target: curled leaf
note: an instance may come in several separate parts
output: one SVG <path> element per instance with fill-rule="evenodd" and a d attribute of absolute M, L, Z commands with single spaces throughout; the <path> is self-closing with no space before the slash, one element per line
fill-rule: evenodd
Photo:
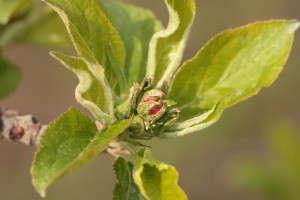
<path fill-rule="evenodd" d="M 108 51 L 107 44 L 109 43 L 114 53 L 114 58 L 120 67 L 124 68 L 125 56 L 125 50 L 124 45 L 117 31 L 106 14 L 100 6 L 95 0 L 43 0 L 47 3 L 59 14 L 65 25 L 73 43 L 73 44 L 79 55 L 89 63 L 101 67 L 111 88 L 115 89 L 116 94 L 119 90 L 118 84 L 122 84 L 116 81 L 116 75 L 108 56 Z"/>
<path fill-rule="evenodd" d="M 103 69 L 96 64 L 92 65 L 81 58 L 67 56 L 57 52 L 51 52 L 51 55 L 63 64 L 77 75 L 80 81 L 75 91 L 75 94 L 77 101 L 89 109 L 94 115 L 97 119 L 103 123 L 110 123 L 114 121 L 113 110 L 113 104 L 112 95 L 109 87 L 104 76 Z"/>
<path fill-rule="evenodd" d="M 189 134 L 198 132 L 205 128 L 206 128 L 216 122 L 220 117 L 223 111 L 227 105 L 231 98 L 231 95 L 226 95 L 228 96 L 223 97 L 213 108 L 207 111 L 200 115 L 187 120 L 175 123 L 166 127 L 165 126 L 164 132 L 159 135 L 159 137 L 168 138 L 172 138 Z"/>
<path fill-rule="evenodd" d="M 140 191 L 147 200 L 158 200 L 156 199 L 165 200 L 175 200 L 173 199 L 182 200 L 186 200 L 187 198 L 184 192 L 178 185 L 178 173 L 174 167 L 161 162 L 155 159 L 152 155 L 149 149 L 145 148 L 138 152 L 135 156 L 133 162 L 134 167 L 133 170 L 133 176 L 135 183 L 139 186 Z"/>
<path fill-rule="evenodd" d="M 152 38 L 150 44 L 148 57 L 147 70 L 147 75 L 153 76 L 157 82 L 157 87 L 161 89 L 166 89 L 169 85 L 171 78 L 179 65 L 180 64 L 187 40 L 188 35 L 194 18 L 195 12 L 195 5 L 194 0 L 165 0 L 169 13 L 169 20 L 168 27 L 165 29 L 156 33 Z"/>

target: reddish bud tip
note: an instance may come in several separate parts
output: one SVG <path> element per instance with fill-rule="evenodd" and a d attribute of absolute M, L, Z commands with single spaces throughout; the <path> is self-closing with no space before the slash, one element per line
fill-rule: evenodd
<path fill-rule="evenodd" d="M 142 102 L 146 102 L 153 101 L 158 102 L 156 101 L 160 100 L 160 98 L 155 96 L 151 96 L 147 97 L 147 98 L 142 100 Z"/>
<path fill-rule="evenodd" d="M 157 104 L 159 105 L 154 105 L 149 111 L 148 113 L 149 115 L 153 115 L 157 113 L 162 109 L 163 105 L 161 104 Z"/>

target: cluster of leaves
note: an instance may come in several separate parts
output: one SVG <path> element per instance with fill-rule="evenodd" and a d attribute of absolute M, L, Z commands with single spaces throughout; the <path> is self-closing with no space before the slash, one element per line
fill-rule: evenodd
<path fill-rule="evenodd" d="M 299 143 L 300 141 L 299 132 L 290 121 L 283 120 L 276 120 L 266 128 L 268 129 L 262 133 L 264 137 L 265 154 L 264 158 L 260 158 L 256 155 L 250 155 L 251 159 L 239 159 L 232 162 L 230 171 L 231 184 L 238 188 L 256 195 L 264 197 L 264 199 L 277 200 L 283 200 L 287 199 L 294 200 L 299 199 L 300 194 L 299 190 L 300 182 L 300 154 L 299 156 L 300 148 Z M 250 156 L 244 153 L 243 157 L 248 157 Z"/>
<path fill-rule="evenodd" d="M 8 95 L 13 91 L 14 91 L 19 83 L 21 76 L 20 70 L 12 63 L 6 60 L 2 55 L 2 51 L 4 51 L 5 47 L 11 44 L 30 44 L 42 46 L 48 46 L 58 48 L 63 48 L 70 47 L 71 44 L 63 24 L 54 11 L 48 7 L 40 7 L 40 0 L 0 0 L 0 99 Z"/>
<path fill-rule="evenodd" d="M 90 110 L 96 119 L 104 125 L 104 129 L 98 130 L 93 120 L 77 109 L 72 108 L 49 125 L 41 139 L 32 168 L 33 183 L 40 195 L 45 195 L 46 188 L 59 178 L 91 161 L 101 152 L 110 147 L 112 143 L 117 144 L 117 148 L 129 150 L 131 157 L 127 159 L 120 157 L 116 160 L 114 167 L 118 181 L 114 193 L 114 199 L 123 199 L 127 197 L 131 199 L 188 199 L 177 183 L 179 175 L 174 168 L 155 159 L 151 154 L 150 150 L 131 138 L 125 137 L 129 135 L 132 117 L 121 119 L 116 116 L 115 111 L 128 97 L 130 86 L 148 76 L 153 77 L 155 81 L 153 88 L 165 92 L 167 98 L 176 101 L 181 114 L 177 122 L 164 126 L 157 136 L 164 138 L 172 138 L 199 131 L 217 121 L 224 109 L 254 95 L 263 87 L 269 86 L 277 77 L 288 57 L 292 44 L 294 31 L 300 26 L 298 21 L 276 20 L 259 22 L 218 34 L 210 41 L 190 60 L 185 62 L 180 66 L 182 57 L 195 13 L 195 0 L 165 0 L 169 13 L 169 23 L 165 29 L 150 11 L 114 0 L 44 0 L 60 16 L 79 56 L 69 56 L 56 52 L 50 54 L 77 75 L 80 81 L 75 92 L 77 101 Z M 43 22 L 37 20 L 41 28 L 26 29 L 27 36 L 12 37 L 20 25 L 8 29 L 1 34 L 9 38 L 24 38 L 28 41 L 48 44 L 57 41 L 55 37 L 44 38 L 42 32 L 51 32 L 51 28 L 45 26 Z M 55 26 L 57 20 L 53 19 L 51 26 Z M 46 14 L 47 21 L 51 21 L 51 17 Z"/>

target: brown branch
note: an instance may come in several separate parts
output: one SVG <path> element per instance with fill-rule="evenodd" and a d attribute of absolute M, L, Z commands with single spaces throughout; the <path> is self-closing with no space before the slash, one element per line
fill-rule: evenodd
<path fill-rule="evenodd" d="M 22 143 L 26 145 L 33 145 L 38 146 L 39 144 L 40 136 L 42 135 L 44 131 L 47 126 L 40 123 L 31 115 L 23 115 L 21 114 L 17 111 L 9 109 L 6 109 L 0 108 L 0 140 L 4 139 L 15 142 Z"/>
<path fill-rule="evenodd" d="M 3 139 L 10 141 L 24 144 L 29 146 L 33 145 L 37 147 L 39 145 L 40 139 L 44 132 L 47 126 L 40 123 L 31 115 L 23 115 L 19 113 L 19 112 L 15 110 L 7 109 L 0 108 L 0 141 Z M 127 155 L 127 150 L 119 146 L 109 145 L 104 152 L 108 153 L 114 156 L 124 154 L 124 151 Z M 95 123 L 99 131 L 100 132 L 104 128 L 103 124 L 96 120 Z"/>

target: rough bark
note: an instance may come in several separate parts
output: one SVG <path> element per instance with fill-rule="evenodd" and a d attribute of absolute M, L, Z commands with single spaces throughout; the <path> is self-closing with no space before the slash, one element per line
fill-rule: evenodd
<path fill-rule="evenodd" d="M 0 108 L 0 140 L 4 139 L 7 140 L 14 142 L 22 143 L 26 145 L 33 145 L 38 146 L 40 138 L 44 131 L 47 126 L 40 123 L 31 115 L 24 115 L 15 110 Z"/>

